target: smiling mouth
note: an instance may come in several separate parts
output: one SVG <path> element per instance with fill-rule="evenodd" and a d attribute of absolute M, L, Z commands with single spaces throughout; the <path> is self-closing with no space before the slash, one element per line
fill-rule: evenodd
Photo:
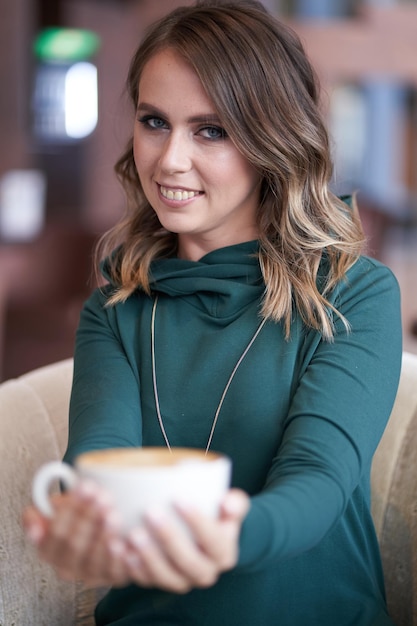
<path fill-rule="evenodd" d="M 169 200 L 173 200 L 182 201 L 191 199 L 197 196 L 202 194 L 202 192 L 196 191 L 192 191 L 180 189 L 170 189 L 161 185 L 159 187 L 162 196 Z"/>

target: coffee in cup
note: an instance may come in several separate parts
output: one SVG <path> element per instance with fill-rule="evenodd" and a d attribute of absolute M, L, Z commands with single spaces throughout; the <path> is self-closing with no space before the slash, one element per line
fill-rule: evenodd
<path fill-rule="evenodd" d="M 40 468 L 34 479 L 32 493 L 34 503 L 44 515 L 51 517 L 53 512 L 49 497 L 49 491 L 53 481 L 60 480 L 66 489 L 72 489 L 79 479 L 90 479 L 109 492 L 116 508 L 121 516 L 125 530 L 141 524 L 145 513 L 152 510 L 173 511 L 175 503 L 189 504 L 201 512 L 211 517 L 217 516 L 220 504 L 230 484 L 231 472 L 231 462 L 229 458 L 219 453 L 188 448 L 143 447 L 145 448 L 119 448 L 93 451 L 84 453 L 75 459 L 75 468 L 60 462 L 51 462 Z"/>

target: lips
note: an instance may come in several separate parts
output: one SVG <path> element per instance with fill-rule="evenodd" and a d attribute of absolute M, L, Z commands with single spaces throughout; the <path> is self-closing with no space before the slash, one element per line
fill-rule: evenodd
<path fill-rule="evenodd" d="M 160 191 L 162 196 L 169 200 L 173 200 L 182 201 L 191 199 L 201 194 L 202 192 L 183 189 L 177 188 L 168 188 L 160 185 Z"/>

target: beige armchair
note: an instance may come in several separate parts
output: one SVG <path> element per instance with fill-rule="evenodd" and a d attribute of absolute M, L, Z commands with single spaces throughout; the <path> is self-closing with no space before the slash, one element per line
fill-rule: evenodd
<path fill-rule="evenodd" d="M 417 355 L 404 353 L 403 357 L 401 378 L 396 400 L 389 422 L 374 458 L 372 469 L 372 511 L 381 549 L 389 611 L 396 626 L 417 626 Z"/>
<path fill-rule="evenodd" d="M 67 416 L 73 365 L 70 359 L 33 371 L 19 378 L 3 382 L 0 386 L 0 490 L 1 496 L 0 531 L 0 626 L 94 626 L 93 614 L 97 592 L 85 589 L 81 584 L 70 583 L 59 580 L 51 568 L 38 560 L 35 550 L 25 540 L 21 526 L 21 516 L 23 509 L 30 501 L 31 480 L 36 470 L 44 463 L 54 459 L 61 459 L 65 450 L 67 435 Z"/>
<path fill-rule="evenodd" d="M 61 458 L 66 444 L 68 404 L 72 374 L 72 360 L 66 360 L 34 371 L 14 380 L 7 381 L 0 385 L 0 480 L 1 490 L 0 547 L 0 626 L 91 626 L 93 622 L 93 610 L 100 592 L 85 589 L 82 585 L 59 581 L 50 567 L 39 561 L 34 550 L 26 542 L 21 527 L 21 512 L 29 501 L 31 480 L 38 467 L 47 461 Z M 380 542 L 386 579 L 389 607 L 396 626 L 417 626 L 417 356 L 404 354 L 400 388 L 391 418 L 374 460 L 372 475 L 373 513 Z"/>

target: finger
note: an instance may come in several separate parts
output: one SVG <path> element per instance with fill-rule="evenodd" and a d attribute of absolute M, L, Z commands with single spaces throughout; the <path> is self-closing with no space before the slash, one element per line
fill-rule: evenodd
<path fill-rule="evenodd" d="M 119 518 L 114 511 L 107 493 L 87 485 L 85 489 L 74 496 L 81 496 L 78 500 L 74 520 L 62 520 L 62 527 L 58 530 L 67 538 L 70 554 L 67 560 L 68 567 L 72 569 L 78 576 L 86 580 L 104 576 L 113 582 L 110 575 L 115 566 L 109 547 L 109 540 L 118 533 L 120 524 Z"/>
<path fill-rule="evenodd" d="M 99 579 L 102 585 L 104 584 L 118 587 L 123 586 L 132 581 L 126 563 L 126 541 L 120 536 L 104 530 L 102 536 L 97 537 L 95 544 L 89 554 L 88 560 L 84 566 L 85 575 L 84 579 L 89 586 Z"/>
<path fill-rule="evenodd" d="M 182 503 L 177 505 L 177 509 L 189 527 L 201 551 L 216 563 L 220 571 L 231 569 L 236 563 L 238 555 L 238 546 L 241 524 L 249 509 L 250 498 L 242 490 L 230 490 L 223 502 L 218 519 L 213 519 L 203 515 L 189 504 Z"/>
<path fill-rule="evenodd" d="M 146 523 L 162 551 L 177 572 L 194 587 L 204 587 L 211 586 L 218 579 L 219 569 L 216 562 L 203 550 L 194 537 L 185 527 L 179 525 L 177 520 L 159 511 L 150 511 L 146 517 Z"/>
<path fill-rule="evenodd" d="M 246 493 L 239 489 L 230 489 L 221 505 L 220 514 L 223 519 L 233 519 L 241 523 L 248 513 L 250 506 L 250 499 Z"/>
<path fill-rule="evenodd" d="M 189 503 L 178 503 L 175 508 L 189 528 L 198 549 L 210 559 L 222 566 L 226 566 L 225 556 L 229 554 L 230 550 L 229 544 L 233 543 L 234 538 L 236 534 L 234 520 L 223 519 L 213 519 L 202 514 Z"/>
<path fill-rule="evenodd" d="M 126 556 L 126 562 L 129 568 L 129 572 L 135 582 L 143 586 L 154 586 L 178 593 L 185 593 L 189 591 L 192 586 L 190 581 L 176 566 L 148 530 L 144 528 L 139 528 L 134 530 L 130 533 L 128 538 L 130 548 Z"/>
<path fill-rule="evenodd" d="M 93 561 L 95 563 L 83 568 L 83 574 L 78 577 L 83 580 L 83 584 L 88 588 L 93 588 L 99 586 L 123 587 L 132 582 L 125 561 L 121 556 L 124 551 L 122 539 L 117 538 L 103 543 L 97 548 L 91 552 L 91 557 L 88 562 Z"/>
<path fill-rule="evenodd" d="M 102 585 L 123 586 L 131 581 L 125 561 L 125 547 L 126 543 L 121 537 L 122 518 L 113 505 L 113 500 L 108 492 L 97 487 L 95 483 L 85 481 L 80 483 L 76 490 L 82 500 L 91 505 L 91 517 L 85 528 L 81 528 L 80 548 L 84 553 L 85 557 L 79 565 L 79 570 L 86 584 L 90 586 Z"/>
<path fill-rule="evenodd" d="M 123 541 L 118 537 L 113 544 L 111 541 L 107 543 L 107 550 L 101 549 L 101 553 L 106 555 L 104 558 L 98 558 L 92 553 L 92 559 L 96 560 L 96 567 L 90 567 L 78 575 L 77 579 L 82 580 L 83 584 L 86 588 L 107 587 L 122 587 L 132 582 L 132 579 L 125 561 L 125 550 Z M 68 571 L 68 567 L 60 568 L 56 568 L 56 570 L 60 578 L 64 580 L 74 580 L 74 574 Z"/>
<path fill-rule="evenodd" d="M 118 550 L 114 547 L 117 542 L 122 543 L 117 538 L 121 524 L 120 516 L 116 514 L 106 493 L 90 483 L 86 482 L 72 492 L 56 495 L 51 500 L 54 513 L 52 520 L 46 520 L 34 507 L 29 507 L 23 514 L 22 521 L 29 537 L 38 547 L 40 557 L 50 563 L 62 579 L 70 581 L 80 577 L 88 586 L 126 584 L 129 580 L 126 566 L 120 555 L 120 545 Z"/>
<path fill-rule="evenodd" d="M 45 536 L 47 531 L 48 522 L 36 508 L 32 506 L 28 506 L 24 511 L 22 515 L 22 525 L 26 535 L 30 542 L 35 546 L 39 544 Z"/>
<path fill-rule="evenodd" d="M 54 515 L 50 521 L 48 535 L 45 540 L 40 543 L 39 550 L 42 557 L 51 564 L 62 574 L 66 572 L 65 578 L 75 578 L 84 574 L 84 567 L 94 540 L 94 536 L 102 522 L 104 507 L 99 504 L 97 495 L 93 489 L 87 488 L 85 493 L 78 491 L 71 491 L 54 499 L 52 503 L 54 510 Z"/>

